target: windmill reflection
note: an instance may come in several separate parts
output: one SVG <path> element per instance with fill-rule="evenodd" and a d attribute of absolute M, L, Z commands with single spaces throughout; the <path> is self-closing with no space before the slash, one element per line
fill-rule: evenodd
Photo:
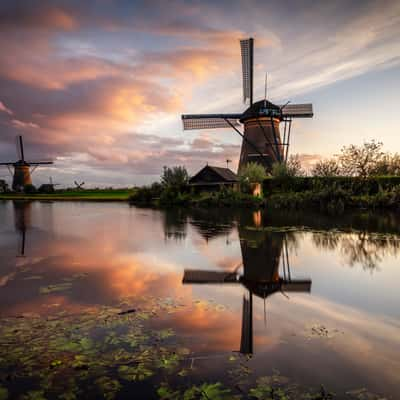
<path fill-rule="evenodd" d="M 207 242 L 218 237 L 225 236 L 227 245 L 229 242 L 229 235 L 235 226 L 236 224 L 234 216 L 230 210 L 214 209 L 193 209 L 190 213 L 189 222 L 204 239 Z"/>
<path fill-rule="evenodd" d="M 230 272 L 219 271 L 189 270 L 184 270 L 183 284 L 240 284 L 247 290 L 243 298 L 240 352 L 244 354 L 253 354 L 253 295 L 264 300 L 264 316 L 265 314 L 265 302 L 267 298 L 275 293 L 279 292 L 285 295 L 286 292 L 311 292 L 311 279 L 292 279 L 288 254 L 288 234 L 281 232 L 269 232 L 257 229 L 239 227 L 239 234 L 243 264 Z"/>
<path fill-rule="evenodd" d="M 16 231 L 20 233 L 20 243 L 18 257 L 25 257 L 26 237 L 26 232 L 30 229 L 31 225 L 32 202 L 23 201 L 13 201 L 14 215 L 14 223 Z"/>
<path fill-rule="evenodd" d="M 226 244 L 230 244 L 230 233 L 236 225 L 235 219 L 231 211 L 215 209 L 192 209 L 190 210 L 180 208 L 176 209 L 168 209 L 163 212 L 163 227 L 165 240 L 171 240 L 180 241 L 185 239 L 187 235 L 188 226 L 193 227 L 201 236 L 207 242 L 219 237 L 225 236 L 226 240 Z"/>

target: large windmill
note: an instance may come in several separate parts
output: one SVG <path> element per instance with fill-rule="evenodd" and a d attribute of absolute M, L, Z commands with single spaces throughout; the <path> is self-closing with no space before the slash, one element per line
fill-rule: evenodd
<path fill-rule="evenodd" d="M 243 138 L 239 163 L 239 170 L 249 162 L 256 162 L 264 166 L 266 170 L 270 172 L 273 162 L 286 162 L 288 157 L 292 118 L 311 118 L 313 114 L 312 104 L 293 104 L 275 105 L 266 99 L 266 87 L 264 99 L 253 103 L 253 98 L 254 38 L 239 41 L 241 46 L 243 78 L 243 98 L 244 104 L 249 99 L 249 107 L 243 113 L 221 114 L 202 114 L 182 115 L 183 126 L 184 130 L 227 128 L 232 128 Z M 283 138 L 281 135 L 279 127 L 283 122 Z M 242 123 L 243 131 L 238 129 Z"/>
<path fill-rule="evenodd" d="M 38 166 L 43 165 L 48 165 L 53 164 L 53 161 L 49 161 L 29 162 L 25 160 L 24 148 L 23 143 L 22 136 L 17 136 L 17 155 L 20 159 L 15 162 L 6 162 L 0 163 L 0 165 L 7 166 L 11 172 L 11 167 L 15 168 L 14 169 L 12 187 L 14 191 L 22 191 L 25 185 L 32 184 L 31 174 Z"/>

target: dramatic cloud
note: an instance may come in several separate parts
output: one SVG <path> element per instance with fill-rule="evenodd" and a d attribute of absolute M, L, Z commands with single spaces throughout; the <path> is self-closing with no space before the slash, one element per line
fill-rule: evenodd
<path fill-rule="evenodd" d="M 9 159 L 14 137 L 22 133 L 34 157 L 51 157 L 57 160 L 54 173 L 61 181 L 76 173 L 77 164 L 91 181 L 104 183 L 152 181 L 163 165 L 184 164 L 192 171 L 208 162 L 224 166 L 226 158 L 232 159 L 236 167 L 241 140 L 237 135 L 222 131 L 204 134 L 192 133 L 183 135 L 179 115 L 184 112 L 241 111 L 244 107 L 241 103 L 241 69 L 238 39 L 252 34 L 256 39 L 255 97 L 263 96 L 265 70 L 269 73 L 268 97 L 277 102 L 288 99 L 315 102 L 316 122 L 324 120 L 324 114 L 318 114 L 319 98 L 305 95 L 313 90 L 374 71 L 396 68 L 400 65 L 400 43 L 397 39 L 400 32 L 400 4 L 396 1 L 348 3 L 342 0 L 323 5 L 304 0 L 290 3 L 290 7 L 279 1 L 225 2 L 209 2 L 163 1 L 99 2 L 95 5 L 77 1 L 33 1 L 28 3 L 16 0 L 0 3 L 0 93 L 0 159 Z M 316 137 L 307 124 L 296 124 L 295 152 L 310 154 L 305 162 L 312 165 L 316 150 L 304 148 L 306 141 Z M 332 144 L 331 154 L 336 152 L 340 146 L 338 137 Z M 38 172 L 38 180 L 49 172 Z M 321 124 L 319 131 L 332 126 Z"/>

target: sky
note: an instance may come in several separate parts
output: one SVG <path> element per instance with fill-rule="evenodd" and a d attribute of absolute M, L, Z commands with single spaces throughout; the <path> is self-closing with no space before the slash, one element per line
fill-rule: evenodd
<path fill-rule="evenodd" d="M 31 161 L 54 159 L 54 166 L 37 168 L 33 176 L 34 184 L 48 182 L 50 176 L 64 186 L 73 186 L 74 180 L 85 181 L 87 187 L 143 185 L 158 180 L 164 166 L 185 165 L 191 175 L 206 164 L 226 166 L 226 159 L 232 160 L 231 168 L 236 170 L 242 140 L 233 130 L 183 131 L 180 116 L 184 113 L 243 112 L 248 105 L 243 104 L 239 39 L 255 37 L 255 99 L 264 97 L 264 75 L 268 72 L 268 99 L 276 103 L 312 102 L 315 118 L 294 121 L 290 154 L 299 154 L 307 167 L 317 160 L 337 154 L 343 146 L 373 139 L 383 142 L 386 151 L 400 152 L 399 124 L 400 62 L 400 4 L 399 0 L 355 1 L 223 1 L 119 1 L 115 0 L 81 1 L 36 1 L 2 0 L 0 6 L 0 162 L 16 160 L 15 137 L 23 134 L 26 158 Z M 7 168 L 1 167 L 0 178 L 10 180 Z"/>

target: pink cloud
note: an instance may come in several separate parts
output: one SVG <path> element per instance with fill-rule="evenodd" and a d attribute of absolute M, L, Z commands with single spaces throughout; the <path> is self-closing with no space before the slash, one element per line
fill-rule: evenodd
<path fill-rule="evenodd" d="M 10 122 L 17 128 L 25 129 L 29 128 L 33 128 L 36 129 L 41 128 L 36 123 L 30 122 L 25 122 L 15 119 L 14 119 Z"/>
<path fill-rule="evenodd" d="M 2 101 L 0 101 L 0 111 L 2 111 L 10 115 L 13 115 L 13 111 L 7 107 L 6 107 Z"/>

